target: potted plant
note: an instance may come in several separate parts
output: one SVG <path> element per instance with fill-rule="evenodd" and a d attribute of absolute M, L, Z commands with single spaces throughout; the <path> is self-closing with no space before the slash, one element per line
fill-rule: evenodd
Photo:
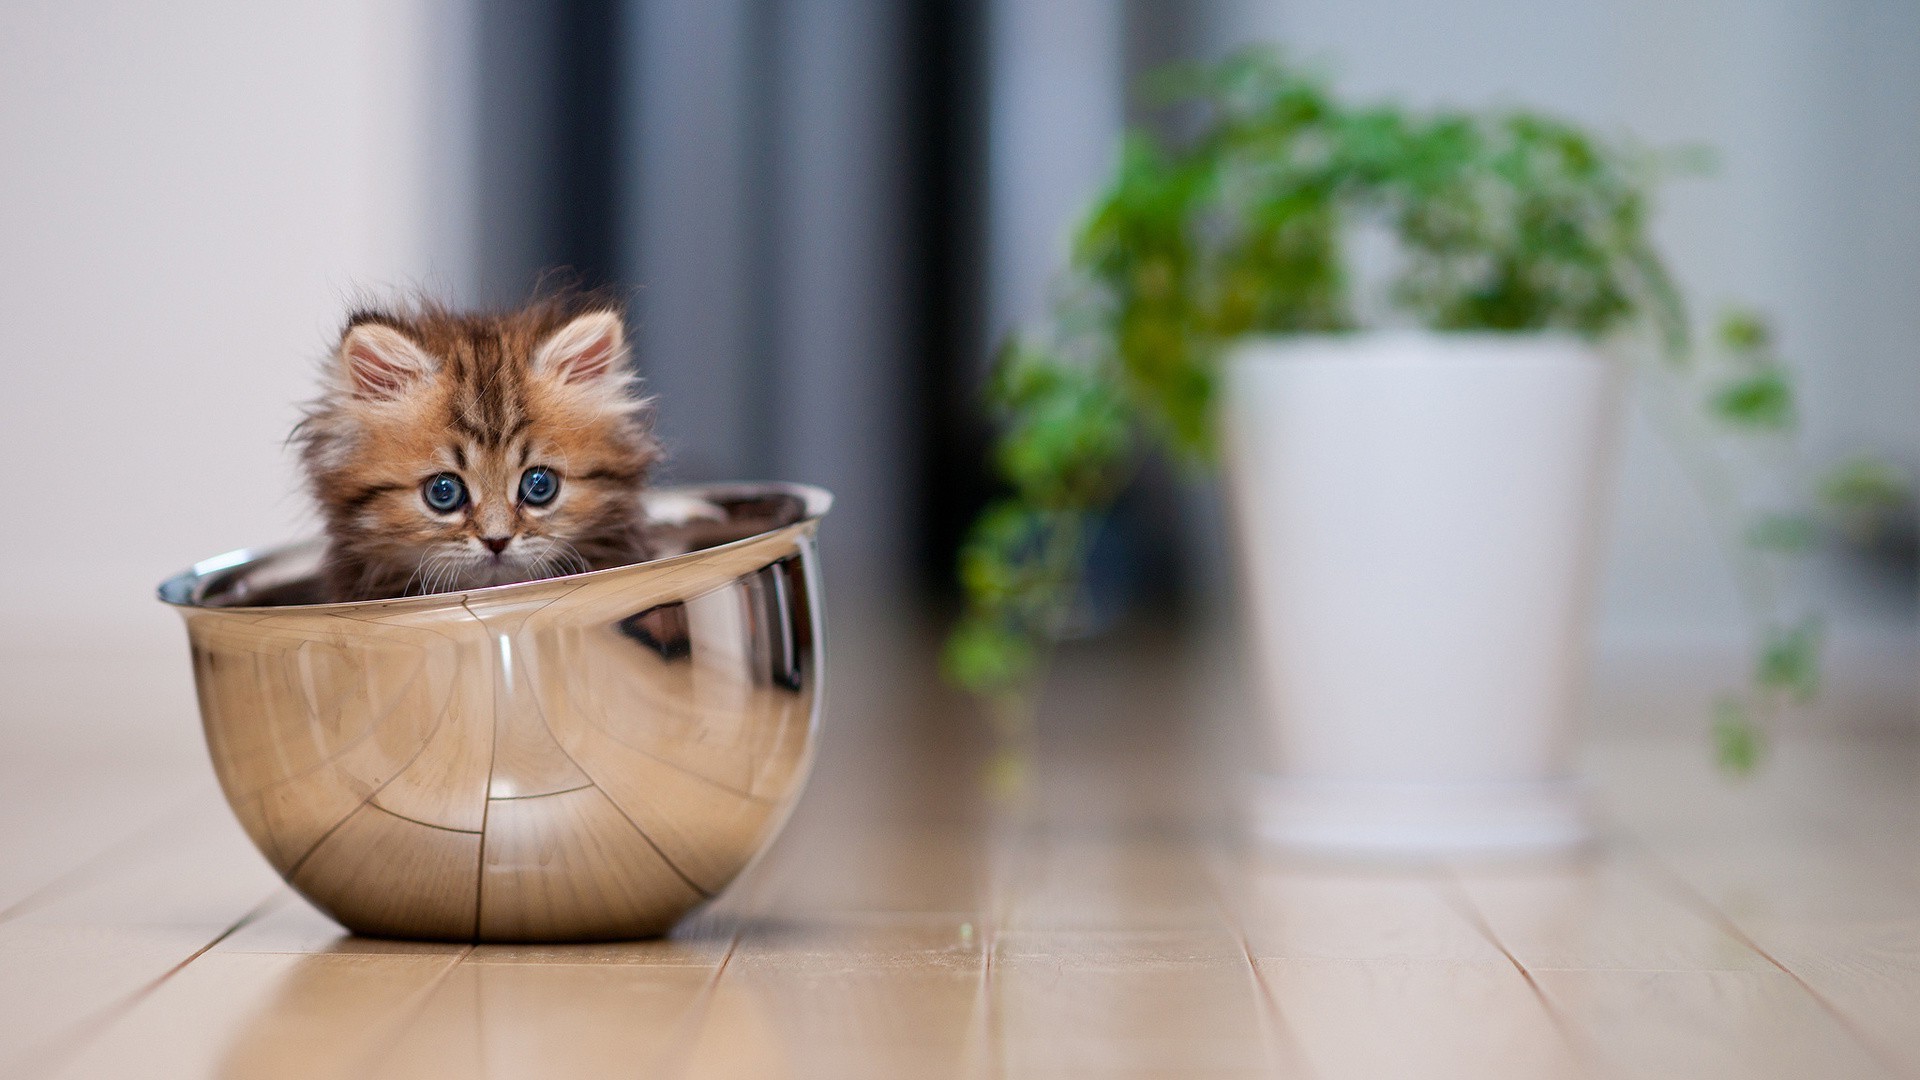
<path fill-rule="evenodd" d="M 1744 438 L 1780 439 L 1792 430 L 1792 391 L 1757 320 L 1729 317 L 1710 356 L 1695 355 L 1683 303 L 1648 235 L 1649 191 L 1667 163 L 1541 115 L 1347 106 L 1317 77 L 1268 52 L 1248 52 L 1217 66 L 1182 69 L 1166 77 L 1177 100 L 1198 109 L 1198 131 L 1180 143 L 1130 136 L 1111 184 L 1084 222 L 1048 317 L 1007 345 L 988 391 L 1004 422 L 994 455 L 1012 493 L 979 519 L 959 558 L 968 609 L 947 648 L 948 673 L 992 702 L 1008 727 L 1021 725 L 1049 642 L 1070 610 L 1093 530 L 1152 446 L 1204 465 L 1224 456 L 1244 594 L 1277 757 L 1254 818 L 1277 841 L 1353 851 L 1487 850 L 1565 846 L 1587 835 L 1571 764 L 1591 590 L 1620 383 L 1631 366 L 1667 398 L 1704 401 L 1711 425 Z M 1726 522 L 1757 623 L 1761 656 L 1753 685 L 1723 698 L 1715 728 L 1728 765 L 1751 766 L 1766 717 L 1814 688 L 1817 628 L 1782 606 L 1772 582 L 1817 526 L 1802 509 L 1748 498 L 1755 485 L 1715 451 L 1686 455 Z"/>

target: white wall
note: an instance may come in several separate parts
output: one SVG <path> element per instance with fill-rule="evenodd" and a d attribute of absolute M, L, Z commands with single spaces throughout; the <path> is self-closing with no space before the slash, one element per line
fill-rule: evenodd
<path fill-rule="evenodd" d="M 463 289 L 465 227 L 460 190 L 440 182 L 461 150 L 459 117 L 436 111 L 457 60 L 465 21 L 456 0 L 291 0 L 241 5 L 215 0 L 71 0 L 0 5 L 0 388 L 0 455 L 14 481 L 0 538 L 0 642 L 43 644 L 102 630 L 115 638 L 178 633 L 151 590 L 164 575 L 227 548 L 278 541 L 302 527 L 304 503 L 284 440 L 312 386 L 312 371 L 355 288 L 427 281 Z"/>

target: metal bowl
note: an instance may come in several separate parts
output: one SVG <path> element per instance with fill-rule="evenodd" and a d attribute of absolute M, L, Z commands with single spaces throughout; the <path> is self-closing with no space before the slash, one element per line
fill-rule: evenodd
<path fill-rule="evenodd" d="M 464 592 L 355 603 L 316 603 L 320 543 L 211 558 L 160 585 L 160 597 L 185 615 L 208 749 L 227 800 L 259 850 L 295 889 L 350 929 L 370 935 L 467 941 L 583 941 L 658 935 L 723 888 L 774 838 L 803 787 L 812 759 L 821 690 L 820 615 L 814 534 L 831 497 L 820 489 L 781 483 L 680 488 L 663 494 L 703 498 L 724 510 L 724 520 L 684 523 L 669 540 L 687 553 L 620 568 Z"/>

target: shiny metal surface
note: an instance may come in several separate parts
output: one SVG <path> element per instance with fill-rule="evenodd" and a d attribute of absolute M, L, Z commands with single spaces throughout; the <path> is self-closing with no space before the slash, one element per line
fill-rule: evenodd
<path fill-rule="evenodd" d="M 213 558 L 161 585 L 160 597 L 185 615 L 208 748 L 226 797 L 255 844 L 290 885 L 352 930 L 373 935 L 470 941 L 572 941 L 656 935 L 727 885 L 774 837 L 803 787 L 811 763 L 821 691 L 820 616 L 814 533 L 831 497 L 814 487 L 763 484 L 674 489 L 724 508 L 725 521 L 693 521 L 680 528 L 685 554 L 618 569 L 459 593 L 341 604 L 312 604 L 319 543 Z"/>

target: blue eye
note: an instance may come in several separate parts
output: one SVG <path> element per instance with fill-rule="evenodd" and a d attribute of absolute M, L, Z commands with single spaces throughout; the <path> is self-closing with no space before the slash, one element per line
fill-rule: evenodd
<path fill-rule="evenodd" d="M 428 506 L 436 512 L 445 513 L 452 512 L 467 503 L 467 491 L 461 479 L 451 473 L 441 473 L 428 480 L 423 489 L 423 497 Z"/>
<path fill-rule="evenodd" d="M 524 472 L 520 485 L 520 497 L 523 502 L 530 505 L 542 505 L 551 501 L 557 494 L 559 487 L 559 477 L 546 467 L 534 467 Z"/>

